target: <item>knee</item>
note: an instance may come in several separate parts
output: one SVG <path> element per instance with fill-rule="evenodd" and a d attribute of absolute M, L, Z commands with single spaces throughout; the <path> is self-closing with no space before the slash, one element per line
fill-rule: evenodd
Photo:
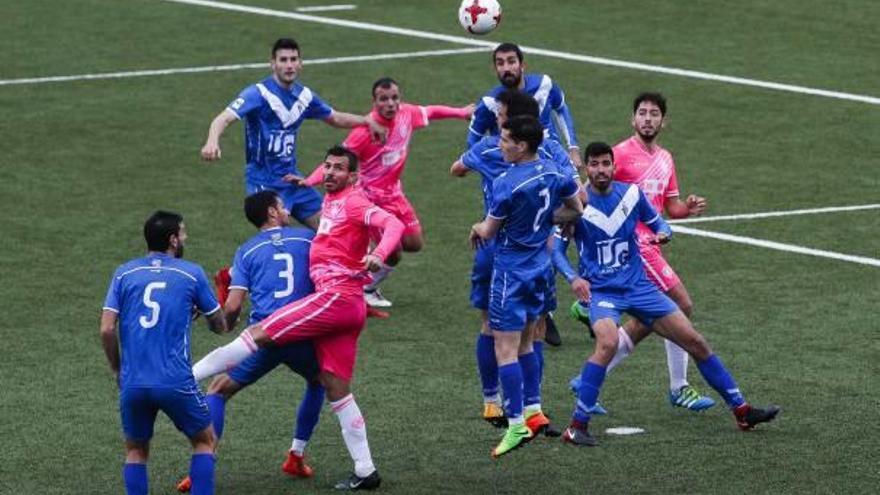
<path fill-rule="evenodd" d="M 686 298 L 685 300 L 678 304 L 681 311 L 689 318 L 691 318 L 693 313 L 694 307 L 693 303 L 690 298 Z"/>

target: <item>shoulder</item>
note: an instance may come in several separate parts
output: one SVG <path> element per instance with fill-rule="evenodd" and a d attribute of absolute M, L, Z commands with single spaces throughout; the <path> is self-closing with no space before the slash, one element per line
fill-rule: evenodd
<path fill-rule="evenodd" d="M 300 240 L 298 241 L 310 242 L 315 236 L 315 232 L 311 229 L 300 227 L 284 227 L 282 230 L 285 239 Z"/>

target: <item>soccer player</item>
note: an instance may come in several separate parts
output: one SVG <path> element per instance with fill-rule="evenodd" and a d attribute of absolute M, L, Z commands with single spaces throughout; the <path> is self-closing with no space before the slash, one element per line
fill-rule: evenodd
<path fill-rule="evenodd" d="M 489 303 L 489 326 L 493 334 L 498 373 L 502 386 L 508 429 L 500 442 L 491 453 L 496 458 L 519 447 L 549 426 L 550 422 L 541 410 L 541 379 L 540 366 L 532 344 L 535 321 L 541 313 L 550 258 L 547 242 L 552 232 L 555 210 L 562 204 L 578 214 L 582 211 L 577 184 L 571 177 L 560 173 L 555 163 L 538 158 L 537 151 L 543 139 L 543 130 L 538 120 L 529 116 L 518 116 L 507 120 L 502 126 L 500 145 L 505 161 L 512 165 L 493 182 L 491 204 L 484 220 L 473 226 L 470 238 L 474 247 L 497 236 Z"/>
<path fill-rule="evenodd" d="M 212 161 L 221 159 L 220 138 L 227 127 L 236 120 L 245 120 L 246 165 L 245 170 L 245 188 L 248 195 L 263 189 L 275 190 L 280 194 L 286 207 L 295 217 L 297 221 L 317 230 L 321 198 L 315 190 L 295 185 L 293 178 L 301 175 L 297 168 L 296 153 L 299 128 L 306 119 L 319 119 L 335 128 L 349 128 L 368 125 L 377 139 L 384 140 L 385 130 L 370 118 L 334 110 L 309 88 L 296 81 L 302 68 L 300 48 L 296 41 L 282 37 L 273 44 L 271 61 L 272 75 L 257 83 L 247 87 L 222 111 L 211 122 L 206 141 L 201 151 L 203 160 Z"/>
<path fill-rule="evenodd" d="M 225 317 L 211 289 L 203 269 L 198 265 L 181 259 L 187 235 L 182 215 L 159 210 L 147 219 L 143 231 L 149 253 L 144 257 L 134 259 L 118 267 L 111 280 L 104 304 L 100 327 L 103 348 L 120 390 L 119 406 L 125 438 L 126 458 L 123 473 L 126 494 L 148 494 L 147 460 L 157 411 L 163 411 L 189 439 L 193 448 L 190 469 L 193 493 L 197 495 L 214 493 L 214 453 L 215 438 L 207 405 L 192 374 L 190 359 L 190 329 L 194 309 L 204 314 L 211 330 L 219 334 L 227 330 Z"/>
<path fill-rule="evenodd" d="M 258 323 L 248 327 L 232 342 L 211 352 L 193 367 L 195 379 L 202 379 L 224 371 L 265 347 L 282 346 L 295 342 L 311 340 L 314 344 L 321 368 L 320 379 L 332 408 L 340 422 L 343 438 L 355 465 L 352 477 L 337 484 L 336 488 L 346 490 L 369 489 L 378 487 L 381 481 L 370 454 L 364 420 L 350 390 L 357 349 L 357 339 L 364 326 L 366 311 L 362 287 L 369 282 L 369 272 L 375 272 L 398 245 L 404 228 L 403 224 L 392 215 L 370 203 L 355 183 L 358 158 L 347 149 L 337 146 L 328 150 L 324 163 L 324 186 L 327 193 L 322 206 L 320 224 L 310 250 L 310 276 L 316 287 L 314 294 L 283 307 Z M 371 227 L 381 229 L 383 234 L 375 248 L 369 252 Z"/>
<path fill-rule="evenodd" d="M 223 297 L 224 289 L 220 291 L 229 330 L 236 326 L 245 298 L 249 296 L 252 305 L 247 324 L 254 324 L 269 316 L 272 312 L 315 291 L 309 276 L 309 249 L 315 233 L 307 228 L 288 228 L 289 214 L 277 193 L 266 189 L 248 196 L 243 203 L 246 218 L 261 231 L 240 246 L 234 258 L 228 295 Z M 282 471 L 292 477 L 312 477 L 313 469 L 305 463 L 305 449 L 319 419 L 325 391 L 318 381 L 319 366 L 312 342 L 298 342 L 287 346 L 261 349 L 226 374 L 215 376 L 208 389 L 207 401 L 218 443 L 223 434 L 226 404 L 233 396 L 282 364 L 305 379 L 307 386 L 299 407 L 292 445 L 282 466 Z M 178 484 L 178 491 L 187 492 L 191 483 L 188 476 Z"/>
<path fill-rule="evenodd" d="M 707 204 L 705 198 L 693 194 L 681 201 L 674 162 L 671 153 L 656 142 L 664 125 L 667 107 L 666 100 L 660 93 L 641 93 L 634 99 L 631 123 L 635 134 L 614 146 L 615 168 L 614 180 L 626 183 L 637 184 L 657 212 L 665 212 L 670 217 L 676 219 L 702 214 Z M 647 226 L 639 223 L 636 228 L 639 251 L 648 279 L 673 300 L 688 318 L 692 317 L 693 303 L 683 283 L 663 256 L 660 245 L 652 243 L 653 234 Z M 670 382 L 669 400 L 672 406 L 698 411 L 713 407 L 716 401 L 701 394 L 687 381 L 688 353 L 673 342 L 665 339 L 665 345 Z M 637 319 L 631 319 L 619 330 L 620 338 L 617 356 L 609 366 L 609 371 L 621 362 L 632 350 L 630 334 L 642 334 L 645 330 Z M 587 310 L 576 302 L 572 310 L 583 314 Z"/>
<path fill-rule="evenodd" d="M 569 282 L 578 300 L 589 303 L 590 319 L 596 338 L 594 351 L 583 367 L 577 401 L 571 424 L 563 434 L 563 441 L 582 446 L 596 446 L 598 441 L 587 431 L 592 409 L 595 404 L 606 375 L 606 370 L 618 347 L 618 325 L 621 314 L 626 312 L 644 324 L 645 332 L 634 340 L 633 345 L 652 330 L 673 341 L 693 356 L 703 377 L 724 400 L 733 412 L 737 425 L 744 430 L 752 429 L 759 423 L 770 421 L 780 412 L 779 407 L 757 408 L 746 402 L 734 379 L 679 307 L 647 279 L 639 254 L 637 224 L 641 222 L 653 231 L 649 242 L 660 244 L 670 241 L 672 233 L 670 227 L 654 209 L 647 197 L 636 185 L 612 181 L 615 172 L 614 153 L 606 143 L 591 143 L 585 150 L 586 171 L 589 179 L 588 204 L 581 218 L 575 225 L 574 238 L 579 256 L 579 271 L 575 272 L 565 256 L 563 242 L 555 253 L 557 266 Z"/>
<path fill-rule="evenodd" d="M 582 165 L 579 148 L 572 117 L 566 103 L 563 91 L 548 75 L 537 73 L 525 73 L 526 67 L 522 52 L 518 45 L 511 43 L 502 43 L 493 50 L 493 65 L 500 84 L 485 94 L 477 103 L 469 129 L 466 146 L 471 147 L 486 134 L 498 135 L 499 129 L 496 118 L 498 111 L 497 96 L 506 89 L 518 89 L 534 97 L 539 102 L 540 114 L 539 119 L 550 138 L 568 147 L 571 162 L 579 169 Z"/>
<path fill-rule="evenodd" d="M 369 130 L 364 127 L 353 128 L 342 145 L 357 155 L 360 165 L 359 179 L 358 183 L 369 200 L 382 209 L 396 216 L 406 226 L 400 248 L 390 255 L 385 266 L 373 275 L 373 282 L 365 288 L 366 301 L 370 306 L 380 308 L 389 307 L 393 304 L 383 296 L 377 287 L 391 273 L 400 260 L 402 252 L 418 252 L 424 247 L 424 239 L 420 223 L 416 212 L 404 193 L 400 179 L 406 165 L 411 137 L 415 131 L 427 127 L 432 120 L 451 119 L 467 120 L 472 116 L 474 106 L 454 107 L 439 105 L 420 106 L 403 102 L 399 85 L 393 78 L 383 77 L 373 83 L 372 90 L 372 109 L 369 117 L 387 130 L 387 139 L 383 144 L 371 139 Z M 313 186 L 322 182 L 322 171 L 319 166 L 304 183 Z"/>
<path fill-rule="evenodd" d="M 498 427 L 507 426 L 499 395 L 498 372 L 493 335 L 488 325 L 488 305 L 495 247 L 495 240 L 489 240 L 477 248 L 471 278 L 470 304 L 481 312 L 481 328 L 476 345 L 476 354 L 484 398 L 483 419 Z M 500 136 L 484 136 L 452 165 L 450 172 L 453 176 L 464 177 L 473 171 L 480 174 L 484 199 L 484 214 L 487 213 L 492 201 L 492 182 L 512 166 L 506 162 L 500 148 Z M 507 119 L 518 116 L 530 116 L 537 118 L 539 114 L 538 103 L 530 96 L 517 90 L 506 90 L 498 95 L 498 125 L 502 126 Z M 572 165 L 566 152 L 558 142 L 549 139 L 542 141 L 537 154 L 542 159 L 553 161 L 564 175 L 572 177 L 578 184 L 579 194 L 584 194 L 577 172 Z M 555 271 L 549 270 L 547 282 L 548 292 L 545 296 L 544 316 L 555 307 L 555 290 L 550 290 L 555 284 Z M 536 338 L 532 346 L 543 369 L 543 357 L 541 335 L 541 318 L 536 329 Z"/>

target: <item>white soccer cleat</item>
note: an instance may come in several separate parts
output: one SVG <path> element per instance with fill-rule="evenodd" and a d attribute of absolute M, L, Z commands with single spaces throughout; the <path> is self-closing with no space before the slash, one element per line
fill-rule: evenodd
<path fill-rule="evenodd" d="M 374 289 L 372 290 L 365 290 L 364 295 L 365 302 L 371 307 L 376 308 L 389 308 L 392 306 L 392 302 L 386 299 L 378 289 Z"/>

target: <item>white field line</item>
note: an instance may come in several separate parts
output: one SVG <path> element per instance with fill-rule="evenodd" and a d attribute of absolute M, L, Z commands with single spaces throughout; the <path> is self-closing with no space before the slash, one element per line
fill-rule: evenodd
<path fill-rule="evenodd" d="M 864 205 L 841 206 L 804 209 L 764 212 L 743 214 L 697 217 L 683 219 L 667 220 L 672 224 L 681 224 L 700 223 L 717 221 L 742 220 L 803 215 L 855 211 L 876 209 L 880 209 L 880 204 L 866 204 Z"/>
<path fill-rule="evenodd" d="M 244 69 L 269 69 L 268 61 L 255 63 L 164 69 L 88 74 L 42 77 L 0 80 L 0 86 L 33 84 L 72 81 L 110 79 L 180 74 L 243 70 Z M 433 50 L 367 55 L 311 59 L 305 60 L 304 65 L 313 65 L 397 59 L 451 55 L 486 51 L 486 48 L 461 48 L 457 49 Z"/>
<path fill-rule="evenodd" d="M 781 91 L 853 101 L 880 105 L 880 98 L 876 97 L 745 78 L 715 74 L 698 71 L 591 56 L 526 46 L 521 46 L 525 52 L 551 57 L 588 63 L 678 76 Z M 349 20 L 337 19 L 210 0 L 162 0 L 164 1 L 267 16 L 292 19 L 296 20 L 412 37 L 468 45 L 494 48 L 497 43 L 460 36 L 454 36 L 424 31 Z"/>
<path fill-rule="evenodd" d="M 789 244 L 741 236 L 726 234 L 676 225 L 672 229 L 677 233 L 691 235 L 764 248 L 781 251 L 827 258 L 855 263 L 865 265 L 880 267 L 880 259 L 850 255 Z"/>
<path fill-rule="evenodd" d="M 335 11 L 350 10 L 354 10 L 358 7 L 356 5 L 348 4 L 340 4 L 336 5 L 311 6 L 299 7 L 295 9 L 298 12 L 312 12 Z"/>

